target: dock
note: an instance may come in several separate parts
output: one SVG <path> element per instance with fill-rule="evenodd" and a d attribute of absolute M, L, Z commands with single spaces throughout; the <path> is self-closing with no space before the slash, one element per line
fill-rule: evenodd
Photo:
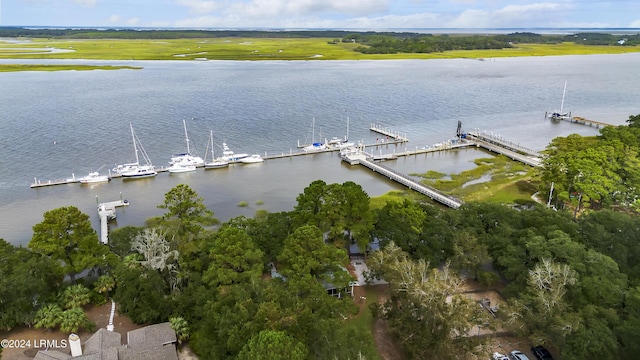
<path fill-rule="evenodd" d="M 500 154 L 512 159 L 533 167 L 537 167 L 542 165 L 541 159 L 545 156 L 539 153 L 529 149 L 521 147 L 519 145 L 503 140 L 493 140 L 484 136 L 478 136 L 478 132 L 474 134 L 467 134 L 465 137 L 478 147 L 480 147 L 492 152 Z"/>
<path fill-rule="evenodd" d="M 130 202 L 121 199 L 119 200 L 102 203 L 98 203 L 97 209 L 100 219 L 101 228 L 100 235 L 100 241 L 104 244 L 108 244 L 108 221 L 116 219 L 116 208 L 119 207 L 128 206 Z M 97 196 L 96 199 L 97 202 Z"/>
<path fill-rule="evenodd" d="M 392 129 L 379 124 L 371 123 L 369 130 L 375 132 L 384 136 L 390 139 L 401 142 L 407 142 L 409 141 L 406 134 L 397 132 L 392 130 Z"/>
<path fill-rule="evenodd" d="M 374 163 L 371 156 L 362 151 L 354 149 L 350 149 L 341 153 L 342 160 L 352 165 L 363 165 L 371 170 L 407 187 L 429 197 L 434 200 L 454 209 L 458 208 L 462 205 L 462 201 L 453 197 L 447 195 L 434 188 L 422 184 L 414 180 L 408 176 L 378 163 Z"/>
<path fill-rule="evenodd" d="M 614 125 L 598 121 L 586 119 L 582 117 L 569 117 L 571 118 L 566 120 L 568 121 L 585 125 L 594 126 L 597 128 L 609 126 L 616 126 Z"/>
<path fill-rule="evenodd" d="M 70 184 L 79 182 L 79 179 L 75 177 L 75 176 L 72 172 L 72 178 L 53 180 L 43 181 L 39 180 L 36 178 L 34 178 L 34 182 L 30 185 L 31 188 L 35 188 L 51 186 L 58 185 Z"/>

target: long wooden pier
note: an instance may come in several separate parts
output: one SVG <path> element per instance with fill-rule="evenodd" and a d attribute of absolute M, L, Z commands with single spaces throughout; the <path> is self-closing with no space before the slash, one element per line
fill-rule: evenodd
<path fill-rule="evenodd" d="M 374 163 L 366 153 L 358 150 L 352 150 L 350 151 L 345 151 L 341 154 L 342 160 L 352 165 L 360 164 L 375 172 L 385 176 L 392 180 L 420 193 L 429 197 L 434 200 L 452 208 L 457 209 L 462 205 L 462 201 L 453 197 L 447 195 L 431 187 L 419 183 L 408 176 L 378 163 Z"/>
<path fill-rule="evenodd" d="M 97 208 L 100 219 L 101 227 L 100 237 L 100 241 L 104 244 L 108 244 L 108 222 L 116 218 L 116 208 L 129 205 L 129 201 L 120 199 L 121 200 L 107 202 L 98 204 Z"/>

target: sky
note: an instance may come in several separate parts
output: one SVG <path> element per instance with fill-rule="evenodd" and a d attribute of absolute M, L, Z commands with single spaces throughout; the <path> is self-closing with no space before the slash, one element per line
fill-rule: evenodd
<path fill-rule="evenodd" d="M 0 0 L 0 26 L 119 27 L 161 28 L 304 29 L 314 28 L 378 30 L 405 29 L 471 28 L 477 29 L 514 28 L 640 28 L 640 0 L 396 0 Z"/>

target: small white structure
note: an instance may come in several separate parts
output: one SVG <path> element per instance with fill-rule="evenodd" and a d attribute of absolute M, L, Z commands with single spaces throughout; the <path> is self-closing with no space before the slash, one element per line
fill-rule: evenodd
<path fill-rule="evenodd" d="M 71 351 L 71 353 L 72 357 L 81 356 L 82 354 L 82 348 L 80 339 L 78 335 L 72 333 L 72 334 L 69 335 L 69 344 Z"/>

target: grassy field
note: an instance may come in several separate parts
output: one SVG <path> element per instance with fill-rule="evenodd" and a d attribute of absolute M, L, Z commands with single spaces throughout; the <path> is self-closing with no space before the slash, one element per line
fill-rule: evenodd
<path fill-rule="evenodd" d="M 17 44 L 0 42 L 0 59 L 78 59 L 101 60 L 280 60 L 382 60 L 415 59 L 441 59 L 460 58 L 483 59 L 501 57 L 567 55 L 596 54 L 615 54 L 633 52 L 640 52 L 640 47 L 585 46 L 571 43 L 553 44 L 523 44 L 513 49 L 453 51 L 425 54 L 363 54 L 353 49 L 360 45 L 353 43 L 333 43 L 334 39 L 326 38 L 211 38 L 205 39 L 153 40 L 129 40 L 107 39 L 85 40 L 57 40 L 35 39 L 29 42 Z M 13 67 L 6 71 L 21 71 L 21 69 Z M 8 65 L 0 65 L 0 72 L 4 68 Z M 52 68 L 48 70 L 68 70 Z M 64 51 L 51 51 L 56 49 Z"/>

